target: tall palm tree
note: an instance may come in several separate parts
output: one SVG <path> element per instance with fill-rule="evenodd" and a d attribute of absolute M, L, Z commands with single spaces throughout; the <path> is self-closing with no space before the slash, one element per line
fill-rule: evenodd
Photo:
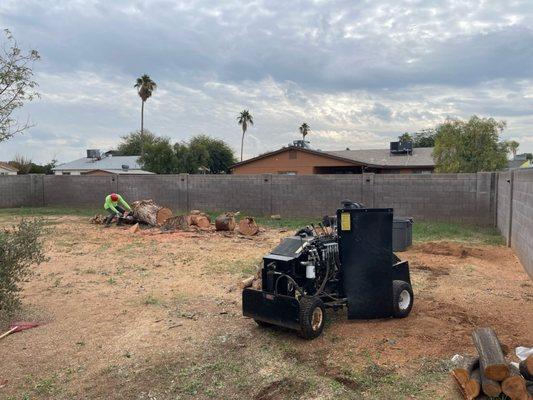
<path fill-rule="evenodd" d="M 253 117 L 249 112 L 248 110 L 242 110 L 237 119 L 238 124 L 242 127 L 242 132 L 243 132 L 242 136 L 241 145 L 241 155 L 240 160 L 242 163 L 243 159 L 243 151 L 244 137 L 248 127 L 248 124 L 253 126 Z"/>
<path fill-rule="evenodd" d="M 299 130 L 302 135 L 304 142 L 306 136 L 309 132 L 310 131 L 310 127 L 305 121 L 299 128 Z"/>
<path fill-rule="evenodd" d="M 137 88 L 138 94 L 142 101 L 141 112 L 141 137 L 144 132 L 144 104 L 147 100 L 147 99 L 151 97 L 153 91 L 156 91 L 157 85 L 146 73 L 139 78 L 137 78 L 136 83 L 133 88 Z"/>

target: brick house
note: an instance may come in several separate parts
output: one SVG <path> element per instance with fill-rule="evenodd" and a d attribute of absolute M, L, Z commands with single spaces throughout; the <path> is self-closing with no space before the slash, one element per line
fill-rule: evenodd
<path fill-rule="evenodd" d="M 430 173 L 434 172 L 435 164 L 432 156 L 433 148 L 410 148 L 406 151 L 393 149 L 398 142 L 391 142 L 391 149 L 346 150 L 336 151 L 322 151 L 303 146 L 298 141 L 292 145 L 231 165 L 231 173 L 236 174 L 261 174 L 265 173 L 276 174 L 304 175 L 315 174 L 360 174 L 364 172 L 370 172 L 382 174 L 395 174 Z"/>

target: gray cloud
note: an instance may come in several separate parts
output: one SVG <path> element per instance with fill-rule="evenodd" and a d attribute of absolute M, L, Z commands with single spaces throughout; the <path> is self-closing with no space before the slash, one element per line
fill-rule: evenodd
<path fill-rule="evenodd" d="M 208 133 L 228 140 L 236 148 L 240 140 L 234 117 L 244 107 L 252 109 L 258 123 L 249 133 L 248 156 L 285 144 L 297 136 L 296 127 L 305 119 L 317 133 L 314 140 L 321 148 L 378 147 L 401 132 L 431 127 L 448 116 L 489 115 L 508 120 L 508 136 L 519 139 L 533 150 L 528 131 L 531 127 L 533 52 L 533 5 L 525 1 L 440 1 L 434 0 L 388 1 L 289 1 L 260 0 L 249 2 L 203 0 L 173 1 L 70 1 L 4 0 L 0 5 L 0 25 L 11 29 L 21 44 L 39 49 L 44 59 L 35 67 L 44 98 L 24 110 L 39 125 L 22 137 L 0 145 L 0 160 L 20 151 L 45 159 L 56 153 L 65 160 L 79 154 L 85 146 L 113 146 L 121 135 L 138 127 L 138 101 L 131 85 L 137 75 L 147 72 L 159 83 L 159 89 L 147 105 L 147 124 L 152 130 L 181 141 L 197 133 Z"/>

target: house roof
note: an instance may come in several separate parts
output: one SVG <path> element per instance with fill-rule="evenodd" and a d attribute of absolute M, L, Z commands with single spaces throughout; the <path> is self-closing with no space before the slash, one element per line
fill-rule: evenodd
<path fill-rule="evenodd" d="M 121 170 L 115 169 L 116 170 L 108 169 L 96 169 L 92 170 L 88 170 L 87 172 L 90 172 L 101 171 L 113 174 L 130 175 L 141 175 L 156 174 L 154 173 L 149 171 L 141 170 L 127 170 L 119 169 Z"/>
<path fill-rule="evenodd" d="M 88 171 L 97 169 L 104 170 L 124 171 L 121 165 L 128 165 L 129 167 L 128 171 L 134 170 L 139 171 L 143 169 L 138 162 L 139 156 L 108 156 L 100 159 L 82 158 L 66 163 L 61 164 L 55 167 L 53 171 L 72 170 L 84 170 Z"/>
<path fill-rule="evenodd" d="M 433 148 L 414 148 L 411 154 L 391 154 L 389 149 L 374 149 L 354 150 L 332 151 L 327 151 L 326 153 L 370 165 L 377 165 L 387 167 L 433 167 L 435 164 L 432 154 L 433 152 Z"/>
<path fill-rule="evenodd" d="M 331 151 L 324 151 L 292 146 L 288 146 L 271 152 L 265 153 L 256 157 L 234 164 L 229 168 L 234 168 L 267 157 L 281 153 L 288 150 L 296 150 L 355 164 L 360 165 L 365 165 L 371 167 L 398 168 L 419 167 L 434 167 L 435 163 L 432 154 L 434 148 L 414 148 L 411 155 L 404 154 L 392 155 L 389 149 L 375 149 L 353 150 Z"/>
<path fill-rule="evenodd" d="M 16 172 L 18 172 L 18 169 L 10 165 L 9 163 L 0 161 L 0 168 L 11 171 Z"/>

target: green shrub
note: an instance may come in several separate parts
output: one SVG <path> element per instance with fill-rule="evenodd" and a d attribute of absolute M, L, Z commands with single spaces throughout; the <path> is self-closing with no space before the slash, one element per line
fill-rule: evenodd
<path fill-rule="evenodd" d="M 28 279 L 32 272 L 31 266 L 35 264 L 39 264 L 45 260 L 42 241 L 43 231 L 43 220 L 23 220 L 17 225 L 9 229 L 0 230 L 0 316 L 6 316 L 13 312 L 20 304 L 19 293 L 22 290 L 20 284 Z"/>

